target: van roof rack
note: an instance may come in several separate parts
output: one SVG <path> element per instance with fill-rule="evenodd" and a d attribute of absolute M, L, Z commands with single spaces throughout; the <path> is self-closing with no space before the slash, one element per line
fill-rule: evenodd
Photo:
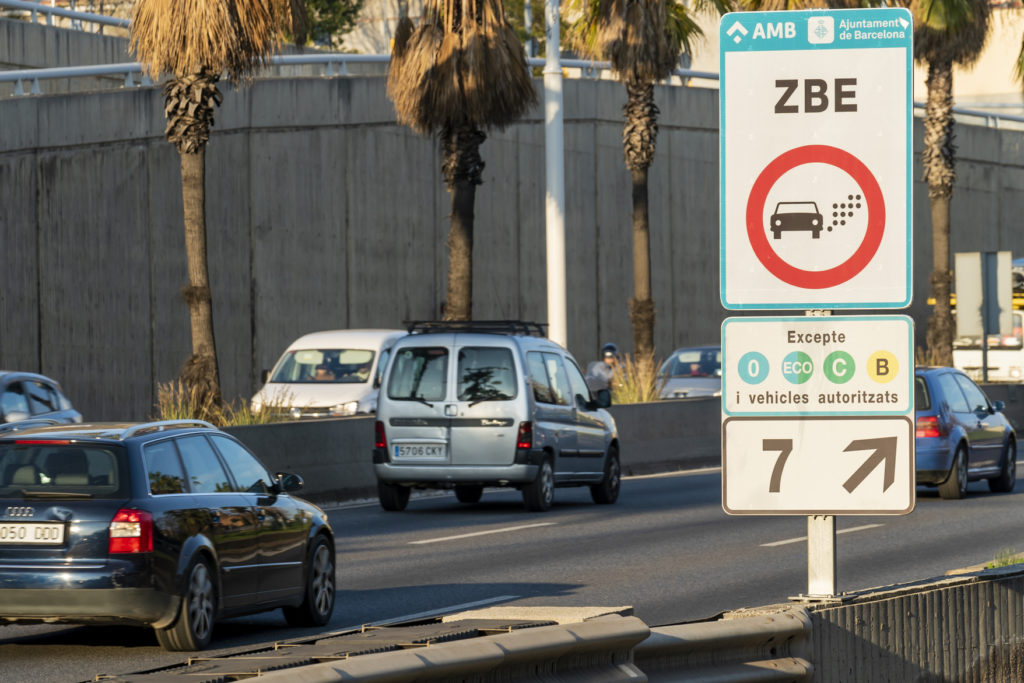
<path fill-rule="evenodd" d="M 404 324 L 410 334 L 421 333 L 446 332 L 464 332 L 535 336 L 536 337 L 547 337 L 546 329 L 547 325 L 543 323 L 509 320 L 471 320 L 467 321 L 405 321 Z"/>

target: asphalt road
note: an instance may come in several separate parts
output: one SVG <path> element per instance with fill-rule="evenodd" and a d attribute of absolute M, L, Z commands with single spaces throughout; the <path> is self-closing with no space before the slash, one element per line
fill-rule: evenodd
<path fill-rule="evenodd" d="M 633 606 L 636 615 L 652 626 L 698 620 L 728 610 L 782 602 L 807 591 L 806 517 L 729 517 L 720 508 L 720 472 L 714 471 L 626 479 L 617 505 L 593 505 L 587 489 L 559 489 L 550 513 L 526 513 L 516 491 L 487 491 L 479 504 L 460 505 L 451 494 L 414 498 L 404 513 L 385 513 L 374 502 L 329 511 L 338 540 L 338 604 L 327 631 L 500 604 L 559 606 Z M 851 591 L 939 576 L 951 569 L 991 561 L 1002 550 L 1024 551 L 1024 484 L 1013 494 L 991 495 L 984 483 L 976 483 L 965 501 L 943 501 L 932 491 L 919 488 L 916 511 L 901 517 L 841 517 L 837 521 L 838 591 Z M 160 650 L 150 630 L 118 627 L 0 626 L 0 681 L 89 681 L 96 675 L 147 670 L 183 662 L 187 657 Z M 259 643 L 300 637 L 317 631 L 288 628 L 279 611 L 218 624 L 212 654 L 252 649 Z"/>

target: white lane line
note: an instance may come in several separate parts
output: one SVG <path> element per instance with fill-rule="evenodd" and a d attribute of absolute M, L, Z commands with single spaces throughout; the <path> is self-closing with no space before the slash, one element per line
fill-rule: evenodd
<path fill-rule="evenodd" d="M 667 472 L 648 474 L 623 476 L 623 480 L 661 478 L 683 476 L 693 476 L 722 471 L 720 466 L 704 468 L 685 470 L 678 470 Z"/>
<path fill-rule="evenodd" d="M 409 544 L 426 544 L 454 540 L 485 535 L 501 533 L 533 528 L 555 525 L 555 522 L 543 522 L 541 523 L 531 524 L 477 532 L 423 540 L 409 542 Z"/>
<path fill-rule="evenodd" d="M 807 541 L 807 536 L 779 541 L 761 544 L 761 547 L 772 547 Z M 836 535 L 841 534 L 865 530 L 885 526 L 882 524 L 870 524 L 836 531 Z"/>

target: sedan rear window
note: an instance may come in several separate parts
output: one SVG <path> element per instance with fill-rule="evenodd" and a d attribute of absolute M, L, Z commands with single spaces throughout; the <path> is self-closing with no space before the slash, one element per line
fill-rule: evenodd
<path fill-rule="evenodd" d="M 129 495 L 126 455 L 121 447 L 113 446 L 49 445 L 36 442 L 30 444 L 13 442 L 0 445 L 0 497 L 37 497 L 58 498 L 62 495 L 103 499 L 123 498 Z"/>
<path fill-rule="evenodd" d="M 388 385 L 388 396 L 393 399 L 404 400 L 435 401 L 444 400 L 447 396 L 448 352 L 445 347 L 412 347 L 399 350 L 391 362 L 393 364 Z"/>
<path fill-rule="evenodd" d="M 489 347 L 463 347 L 458 353 L 458 400 L 476 403 L 485 401 L 508 400 L 516 398 L 516 374 L 512 354 L 509 348 Z"/>

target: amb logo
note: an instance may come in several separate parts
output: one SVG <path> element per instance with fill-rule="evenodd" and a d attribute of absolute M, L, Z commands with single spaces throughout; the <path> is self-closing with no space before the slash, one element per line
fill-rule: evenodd
<path fill-rule="evenodd" d="M 794 22 L 771 22 L 756 24 L 752 35 L 752 39 L 765 39 L 782 38 L 791 39 L 796 37 L 796 26 Z"/>
<path fill-rule="evenodd" d="M 793 22 L 764 22 L 755 24 L 751 39 L 791 39 L 796 37 L 796 24 Z M 726 32 L 732 38 L 735 43 L 740 43 L 750 32 L 737 20 Z"/>

